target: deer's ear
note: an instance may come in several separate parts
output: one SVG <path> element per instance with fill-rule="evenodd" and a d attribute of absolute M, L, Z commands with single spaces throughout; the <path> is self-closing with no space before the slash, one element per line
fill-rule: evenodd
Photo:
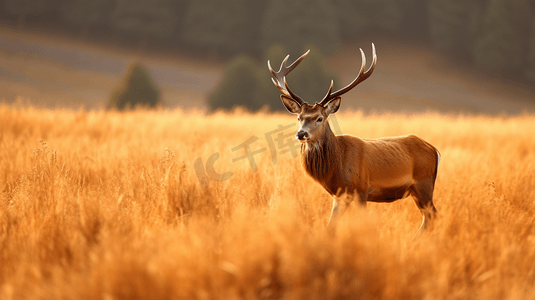
<path fill-rule="evenodd" d="M 291 98 L 284 95 L 281 95 L 280 97 L 282 101 L 282 102 L 289 112 L 295 114 L 299 114 L 301 111 L 301 106 L 298 102 Z"/>
<path fill-rule="evenodd" d="M 337 112 L 340 106 L 341 102 L 341 97 L 337 97 L 333 99 L 326 104 L 325 105 L 325 112 L 327 115 L 332 114 Z"/>

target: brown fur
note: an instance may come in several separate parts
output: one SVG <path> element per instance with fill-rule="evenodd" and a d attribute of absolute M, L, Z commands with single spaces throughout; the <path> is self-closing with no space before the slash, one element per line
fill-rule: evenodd
<path fill-rule="evenodd" d="M 373 62 L 369 69 L 364 73 L 365 61 L 364 53 L 361 49 L 363 63 L 358 76 L 350 85 L 333 93 L 332 84 L 325 98 L 319 103 L 311 106 L 289 90 L 284 78 L 308 53 L 306 53 L 290 66 L 286 66 L 287 57 L 283 62 L 279 72 L 274 72 L 268 63 L 275 85 L 282 91 L 281 100 L 284 106 L 292 113 L 298 115 L 299 129 L 295 136 L 303 143 L 301 148 L 302 158 L 302 165 L 307 174 L 317 181 L 334 197 L 333 208 L 329 224 L 334 223 L 344 212 L 348 205 L 356 195 L 360 204 L 366 205 L 366 201 L 379 202 L 391 202 L 405 197 L 411 194 L 414 198 L 424 217 L 420 229 L 425 228 L 427 219 L 431 219 L 436 211 L 432 200 L 439 159 L 439 154 L 436 148 L 414 135 L 368 140 L 346 135 L 335 136 L 326 120 L 329 115 L 337 112 L 341 103 L 341 95 L 345 93 L 370 76 L 375 67 L 376 59 L 375 48 L 372 44 L 373 52 Z"/>
<path fill-rule="evenodd" d="M 300 121 L 311 134 L 311 138 L 301 145 L 301 161 L 305 172 L 321 185 L 336 199 L 344 195 L 358 198 L 358 202 L 365 205 L 366 202 L 391 202 L 412 195 L 417 205 L 424 215 L 424 219 L 421 229 L 426 227 L 426 219 L 432 219 L 436 210 L 432 201 L 434 186 L 437 174 L 439 156 L 437 149 L 425 141 L 414 135 L 373 139 L 361 139 L 357 137 L 347 135 L 335 136 L 327 122 L 313 123 L 320 116 L 327 117 L 324 107 L 317 105 L 311 106 L 305 103 L 301 109 Z M 339 214 L 337 208 L 335 216 Z"/>
<path fill-rule="evenodd" d="M 336 156 L 337 151 L 336 147 L 337 145 L 332 139 L 326 138 L 317 141 L 316 145 L 303 144 L 301 147 L 301 159 L 302 165 L 307 174 L 324 186 L 324 188 L 327 188 L 324 183 L 328 182 L 334 174 L 331 170 L 340 166 L 340 162 L 339 157 Z M 329 189 L 328 192 L 332 194 L 336 192 Z M 331 131 L 332 137 L 334 136 Z M 331 135 L 327 135 L 329 138 Z M 329 126 L 328 130 L 330 130 Z"/>

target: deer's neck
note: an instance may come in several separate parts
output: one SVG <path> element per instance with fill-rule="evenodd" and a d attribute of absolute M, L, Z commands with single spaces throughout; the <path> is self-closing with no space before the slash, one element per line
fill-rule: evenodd
<path fill-rule="evenodd" d="M 301 158 L 303 167 L 308 174 L 322 185 L 324 185 L 332 178 L 334 170 L 338 169 L 337 148 L 336 137 L 327 123 L 325 134 L 319 138 L 315 143 L 306 143 L 301 146 Z"/>

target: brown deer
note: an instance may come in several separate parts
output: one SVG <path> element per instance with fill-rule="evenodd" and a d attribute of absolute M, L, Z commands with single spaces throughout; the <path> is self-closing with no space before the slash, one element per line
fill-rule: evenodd
<path fill-rule="evenodd" d="M 362 64 L 358 76 L 347 86 L 333 93 L 333 80 L 325 97 L 318 103 L 310 105 L 289 89 L 286 76 L 309 54 L 309 50 L 289 66 L 286 65 L 289 55 L 284 59 L 278 72 L 273 71 L 268 60 L 268 67 L 273 76 L 272 81 L 282 93 L 280 97 L 284 105 L 292 114 L 296 114 L 299 122 L 299 129 L 295 136 L 301 143 L 301 161 L 306 173 L 321 185 L 334 199 L 331 215 L 327 227 L 332 227 L 343 214 L 352 200 L 356 198 L 361 205 L 366 206 L 367 201 L 374 202 L 391 202 L 412 195 L 424 217 L 418 233 L 427 227 L 428 221 L 435 216 L 436 210 L 433 204 L 433 193 L 440 157 L 438 150 L 433 146 L 415 135 L 374 139 L 363 139 L 348 135 L 334 135 L 327 121 L 329 115 L 337 112 L 341 103 L 341 96 L 352 89 L 371 75 L 376 65 L 377 59 L 375 47 L 372 43 L 373 61 L 369 69 L 365 72 L 366 60 L 365 55 L 361 48 Z"/>

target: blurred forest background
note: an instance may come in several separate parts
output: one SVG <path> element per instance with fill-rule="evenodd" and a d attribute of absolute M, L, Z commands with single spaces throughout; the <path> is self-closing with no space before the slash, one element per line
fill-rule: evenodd
<path fill-rule="evenodd" d="M 462 65 L 463 76 L 481 77 L 485 81 L 506 82 L 511 90 L 504 94 L 521 94 L 522 98 L 514 109 L 505 108 L 495 109 L 517 112 L 532 108 L 533 92 L 531 86 L 535 81 L 535 0 L 297 0 L 293 1 L 271 0 L 195 0 L 1 0 L 0 23 L 5 34 L 0 35 L 1 51 L 8 53 L 30 52 L 36 45 L 16 46 L 14 34 L 6 34 L 8 28 L 19 32 L 56 33 L 69 40 L 81 41 L 87 44 L 107 44 L 120 49 L 127 49 L 137 57 L 147 57 L 149 71 L 159 85 L 172 85 L 181 79 L 194 87 L 176 87 L 175 92 L 167 95 L 164 87 L 164 98 L 205 98 L 213 107 L 230 107 L 234 104 L 242 104 L 257 110 L 264 102 L 276 109 L 283 108 L 278 102 L 278 93 L 271 84 L 265 62 L 270 58 L 275 68 L 288 52 L 294 59 L 308 49 L 314 49 L 307 68 L 303 62 L 301 75 L 290 76 L 289 81 L 305 99 L 321 97 L 326 91 L 331 78 L 335 78 L 335 83 L 345 84 L 355 76 L 361 62 L 357 47 L 362 47 L 371 61 L 371 42 L 376 42 L 379 56 L 377 85 L 372 85 L 363 98 L 383 96 L 378 90 L 405 77 L 418 76 L 418 70 L 411 72 L 411 64 L 404 65 L 406 76 L 379 70 L 385 70 L 396 61 L 411 61 L 417 69 L 419 60 L 441 60 L 442 65 L 435 64 L 432 68 L 448 70 L 450 65 Z M 459 90 L 459 86 L 444 86 L 444 79 L 436 77 L 441 85 L 432 92 L 389 100 L 395 110 L 397 100 L 415 106 L 422 105 L 423 98 Z M 5 80 L 23 76 L 7 66 L 15 58 L 9 57 L 0 72 L 0 78 Z M 150 58 L 168 56 L 172 53 L 174 63 L 162 62 L 159 68 L 150 66 Z M 102 84 L 119 84 L 116 74 L 108 78 L 101 78 Z M 448 94 L 443 98 L 466 103 L 460 95 Z M 447 99 L 430 107 L 450 107 Z M 123 63 L 111 72 L 123 73 L 126 69 Z M 180 101 L 181 106 L 195 105 L 196 100 Z M 435 50 L 439 56 L 425 57 L 429 49 Z M 179 71 L 162 70 L 174 64 L 179 66 Z M 307 74 L 318 74 L 307 79 L 293 79 Z M 102 68 L 112 68 L 114 61 L 107 61 Z M 343 70 L 346 62 L 352 66 L 344 75 Z M 97 77 L 88 75 L 89 81 L 99 81 Z M 188 91 L 203 90 L 187 96 Z M 485 86 L 479 85 L 479 90 L 489 90 Z M 400 56 L 405 51 L 413 56 Z M 397 57 L 388 53 L 401 52 Z M 8 99 L 14 95 L 0 95 Z M 486 111 L 475 107 L 473 111 Z M 463 87 L 469 92 L 475 89 Z M 74 61 L 84 60 L 77 56 Z M 312 87 L 319 91 L 308 91 Z M 393 93 L 402 89 L 398 86 Z M 421 75 L 428 78 L 434 75 Z"/>

